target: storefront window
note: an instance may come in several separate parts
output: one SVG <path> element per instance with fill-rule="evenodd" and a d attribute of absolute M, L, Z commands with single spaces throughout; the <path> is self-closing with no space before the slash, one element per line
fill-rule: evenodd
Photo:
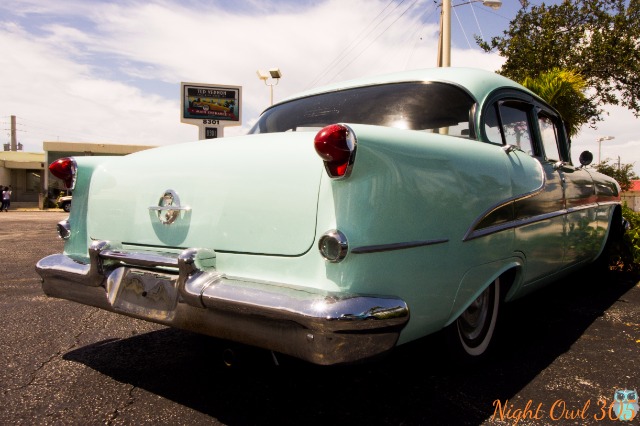
<path fill-rule="evenodd" d="M 40 191 L 41 183 L 41 176 L 42 170 L 26 170 L 26 184 L 25 189 L 27 193 L 31 193 L 35 192 L 36 193 Z"/>

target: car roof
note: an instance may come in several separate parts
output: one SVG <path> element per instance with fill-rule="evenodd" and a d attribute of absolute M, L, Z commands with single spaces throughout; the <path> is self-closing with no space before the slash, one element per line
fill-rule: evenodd
<path fill-rule="evenodd" d="M 278 103 L 285 103 L 292 100 L 318 94 L 365 86 L 405 82 L 439 82 L 455 84 L 466 89 L 477 101 L 482 102 L 490 93 L 499 88 L 512 88 L 527 92 L 537 98 L 539 98 L 523 86 L 494 72 L 473 68 L 463 68 L 448 67 L 444 68 L 437 68 L 421 69 L 359 78 L 316 88 L 297 94 Z"/>

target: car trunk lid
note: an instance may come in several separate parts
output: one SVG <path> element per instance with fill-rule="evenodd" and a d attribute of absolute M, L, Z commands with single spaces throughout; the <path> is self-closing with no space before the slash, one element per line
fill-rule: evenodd
<path fill-rule="evenodd" d="M 141 152 L 107 161 L 95 171 L 91 182 L 88 231 L 91 238 L 150 248 L 168 248 L 207 247 L 217 251 L 290 256 L 300 255 L 308 250 L 314 242 L 318 191 L 323 165 L 313 148 L 313 133 L 299 132 L 225 138 L 170 146 Z M 176 216 L 171 223 L 165 223 L 170 209 Z M 167 192 L 175 195 L 172 201 L 168 200 Z"/>

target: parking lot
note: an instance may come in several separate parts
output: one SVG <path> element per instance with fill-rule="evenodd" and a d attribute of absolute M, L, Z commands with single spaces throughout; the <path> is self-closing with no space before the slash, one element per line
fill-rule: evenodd
<path fill-rule="evenodd" d="M 638 277 L 617 273 L 597 276 L 589 272 L 574 274 L 525 299 L 505 306 L 502 313 L 498 350 L 485 365 L 461 366 L 449 361 L 437 336 L 401 347 L 387 357 L 361 365 L 327 368 L 292 362 L 276 367 L 269 352 L 235 346 L 212 338 L 144 322 L 43 295 L 34 265 L 42 257 L 63 250 L 55 231 L 55 223 L 67 216 L 63 212 L 10 212 L 0 214 L 0 324 L 0 391 L 0 424 L 118 424 L 331 425 L 520 424 L 614 424 L 613 398 L 615 390 L 640 389 L 640 287 Z M 626 424 L 640 424 L 639 416 Z M 222 360 L 233 361 L 230 368 Z"/>

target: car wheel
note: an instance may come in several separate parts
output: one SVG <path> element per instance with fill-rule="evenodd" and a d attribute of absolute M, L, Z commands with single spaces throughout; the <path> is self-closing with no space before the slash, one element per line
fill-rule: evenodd
<path fill-rule="evenodd" d="M 63 206 L 63 210 L 66 212 L 70 212 L 71 208 L 71 203 L 65 203 Z"/>
<path fill-rule="evenodd" d="M 632 265 L 634 262 L 631 247 L 625 243 L 624 235 L 628 228 L 628 222 L 617 212 L 614 214 L 608 236 L 602 251 L 599 256 L 592 264 L 589 273 L 601 274 L 609 272 L 612 267 L 614 268 L 620 264 L 627 265 Z"/>
<path fill-rule="evenodd" d="M 455 322 L 448 327 L 448 339 L 451 346 L 455 353 L 463 359 L 468 360 L 478 359 L 488 352 L 496 327 L 501 296 L 500 287 L 500 279 L 498 278 L 476 299 L 472 303 L 458 318 Z"/>

